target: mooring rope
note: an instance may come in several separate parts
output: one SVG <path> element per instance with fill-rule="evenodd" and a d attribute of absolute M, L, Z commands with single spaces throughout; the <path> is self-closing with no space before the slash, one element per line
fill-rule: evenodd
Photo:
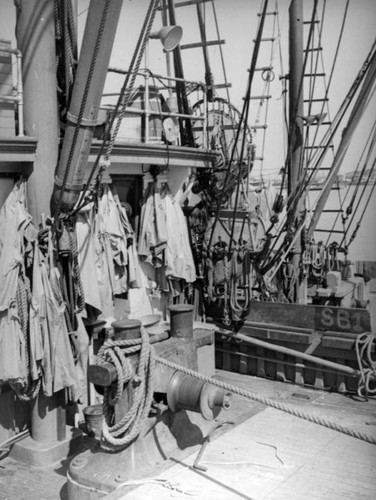
<path fill-rule="evenodd" d="M 100 365 L 106 362 L 111 362 L 117 369 L 117 387 L 115 397 L 112 396 L 110 387 L 106 387 L 104 392 L 103 409 L 105 417 L 102 428 L 102 447 L 112 449 L 125 446 L 138 437 L 150 410 L 153 398 L 152 382 L 155 365 L 155 358 L 152 354 L 148 335 L 145 329 L 141 327 L 141 338 L 125 340 L 107 340 L 100 349 L 97 356 L 97 364 Z M 132 400 L 130 409 L 117 423 L 112 425 L 113 417 L 113 408 L 123 395 L 124 386 L 128 383 L 133 385 L 133 390 L 130 396 Z M 140 351 L 138 367 L 135 373 L 128 357 Z"/>
<path fill-rule="evenodd" d="M 153 397 L 152 381 L 154 374 L 156 362 L 174 370 L 179 371 L 225 390 L 302 419 L 372 444 L 376 444 L 376 438 L 358 430 L 346 427 L 337 422 L 330 421 L 322 417 L 306 413 L 300 409 L 292 407 L 271 399 L 220 380 L 212 378 L 163 358 L 156 356 L 150 346 L 148 333 L 145 328 L 141 326 L 141 338 L 125 340 L 107 340 L 100 349 L 97 355 L 97 366 L 109 362 L 116 366 L 117 376 L 117 387 L 115 396 L 111 396 L 111 387 L 105 387 L 103 406 L 105 418 L 102 430 L 102 446 L 111 449 L 128 444 L 139 435 L 150 410 Z M 124 384 L 132 382 L 134 387 L 130 409 L 117 424 L 111 425 L 113 417 L 113 407 L 121 399 L 124 389 Z M 129 355 L 136 353 L 140 350 L 139 361 L 136 373 L 129 360 Z"/>
<path fill-rule="evenodd" d="M 344 426 L 336 422 L 331 421 L 321 417 L 306 413 L 296 408 L 290 407 L 280 402 L 272 400 L 259 394 L 246 390 L 219 380 L 211 378 L 200 373 L 181 366 L 166 359 L 160 357 L 156 357 L 157 362 L 175 370 L 177 370 L 194 377 L 202 381 L 207 382 L 220 388 L 247 398 L 273 408 L 297 417 L 347 435 L 367 442 L 372 444 L 376 444 L 376 438 L 359 431 Z"/>
<path fill-rule="evenodd" d="M 355 345 L 358 364 L 360 372 L 360 375 L 357 394 L 361 397 L 375 396 L 376 392 L 375 382 L 376 378 L 376 362 L 372 358 L 372 354 L 376 339 L 376 333 L 364 333 L 357 336 Z"/>

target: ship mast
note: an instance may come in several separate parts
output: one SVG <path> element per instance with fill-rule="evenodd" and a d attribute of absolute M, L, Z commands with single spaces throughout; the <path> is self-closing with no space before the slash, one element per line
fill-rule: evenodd
<path fill-rule="evenodd" d="M 290 67 L 289 78 L 289 125 L 290 131 L 289 136 L 290 140 L 289 149 L 288 174 L 288 197 L 293 192 L 301 179 L 302 174 L 303 144 L 303 108 L 304 104 L 303 85 L 303 4 L 302 0 L 291 0 L 289 11 L 289 63 Z M 299 285 L 300 266 L 302 250 L 301 241 L 299 237 L 297 237 L 291 251 L 290 261 L 293 266 L 295 274 L 297 278 L 296 283 L 295 296 L 298 303 L 305 303 L 305 295 L 304 288 Z M 299 201 L 297 205 L 293 204 L 290 209 L 295 213 L 290 213 L 289 219 L 293 221 L 293 228 L 294 232 L 298 229 L 299 223 L 305 207 L 305 200 L 303 196 Z"/>

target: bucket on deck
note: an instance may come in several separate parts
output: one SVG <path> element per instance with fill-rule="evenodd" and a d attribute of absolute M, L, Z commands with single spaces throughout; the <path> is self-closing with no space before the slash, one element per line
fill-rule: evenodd
<path fill-rule="evenodd" d="M 96 405 L 90 405 L 84 408 L 83 412 L 88 433 L 93 436 L 99 439 L 101 438 L 102 427 L 104 415 L 103 414 L 103 407 L 101 403 Z"/>

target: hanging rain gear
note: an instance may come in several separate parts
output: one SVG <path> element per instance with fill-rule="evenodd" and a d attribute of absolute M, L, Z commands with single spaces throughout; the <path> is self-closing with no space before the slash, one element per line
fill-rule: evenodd
<path fill-rule="evenodd" d="M 16 297 L 17 284 L 19 271 L 23 264 L 23 233 L 27 226 L 31 221 L 31 215 L 27 212 L 25 202 L 25 182 L 17 183 L 5 202 L 0 211 L 0 281 L 1 285 L 0 290 L 0 312 L 9 308 L 11 303 Z"/>
<path fill-rule="evenodd" d="M 78 213 L 76 219 L 75 230 L 77 238 L 77 245 L 78 259 L 80 270 L 81 280 L 86 304 L 102 312 L 102 303 L 101 294 L 98 286 L 97 271 L 97 257 L 96 250 L 99 250 L 96 240 L 95 215 L 94 203 L 92 202 L 83 207 Z"/>
<path fill-rule="evenodd" d="M 31 220 L 31 215 L 27 212 L 25 202 L 25 182 L 21 181 L 16 184 L 6 200 L 0 211 L 0 332 L 0 380 L 8 381 L 25 382 L 27 374 L 25 343 L 16 304 L 16 294 L 19 274 L 23 267 L 23 239 L 24 233 Z"/>
<path fill-rule="evenodd" d="M 93 202 L 88 204 L 78 212 L 75 229 L 77 237 L 78 257 L 81 277 L 83 285 L 86 304 L 101 312 L 100 316 L 110 322 L 114 316 L 114 295 L 120 295 L 128 291 L 130 280 L 134 284 L 140 281 L 134 257 L 129 258 L 129 253 L 134 237 L 134 233 L 126 213 L 117 196 L 112 193 L 109 185 L 104 185 L 102 195 L 98 201 L 97 210 Z"/>
<path fill-rule="evenodd" d="M 17 311 L 16 303 L 12 302 L 7 310 L 0 312 L 0 380 L 18 382 L 22 383 L 26 381 L 26 368 L 25 343 Z"/>
<path fill-rule="evenodd" d="M 49 338 L 46 334 L 47 329 L 45 324 L 46 320 L 45 301 L 45 295 L 42 281 L 41 262 L 41 254 L 38 243 L 35 242 L 33 265 L 31 304 L 29 318 L 30 348 L 30 374 L 33 381 L 39 379 L 39 366 L 42 366 L 42 372 L 45 378 L 50 379 L 52 376 L 49 364 L 44 363 L 45 358 L 45 354 L 50 352 Z"/>
<path fill-rule="evenodd" d="M 194 282 L 196 278 L 195 265 L 189 240 L 187 224 L 184 214 L 179 204 L 173 198 L 169 193 L 163 198 L 164 206 L 164 212 L 166 215 L 167 241 L 166 256 L 166 276 L 168 277 L 184 279 L 188 283 Z"/>
<path fill-rule="evenodd" d="M 43 359 L 44 371 L 48 366 L 48 372 L 52 375 L 47 377 L 47 371 L 44 372 L 43 387 L 45 393 L 48 397 L 64 388 L 76 386 L 77 381 L 74 361 L 67 328 L 64 315 L 66 307 L 62 296 L 59 270 L 54 265 L 52 259 L 52 253 L 50 250 L 49 266 L 48 270 L 46 260 L 40 259 L 41 265 L 41 277 L 44 291 L 44 295 L 40 296 L 42 314 L 45 312 L 45 317 L 42 315 L 42 328 L 44 339 L 44 361 Z"/>
<path fill-rule="evenodd" d="M 167 233 L 165 208 L 155 182 L 151 182 L 148 186 L 145 197 L 146 201 L 142 204 L 140 222 L 140 231 L 138 241 L 138 253 L 145 258 L 149 262 L 156 266 L 160 265 L 161 253 L 166 248 L 167 242 Z"/>

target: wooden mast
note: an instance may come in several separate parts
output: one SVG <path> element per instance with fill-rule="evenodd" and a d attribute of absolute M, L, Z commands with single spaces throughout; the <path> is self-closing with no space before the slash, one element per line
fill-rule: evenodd
<path fill-rule="evenodd" d="M 59 125 L 57 99 L 55 38 L 54 9 L 54 2 L 47 0 L 16 0 L 17 14 L 17 24 L 16 31 L 17 45 L 23 56 L 23 68 L 22 72 L 24 99 L 24 131 L 27 136 L 35 137 L 38 141 L 33 171 L 28 180 L 28 209 L 37 225 L 42 213 L 48 215 L 50 211 L 50 199 L 54 183 L 54 174 L 58 159 L 59 135 Z"/>
<path fill-rule="evenodd" d="M 290 67 L 289 80 L 289 118 L 290 136 L 288 171 L 288 196 L 292 193 L 298 184 L 302 175 L 301 168 L 304 149 L 303 148 L 303 106 L 304 104 L 303 79 L 303 0 L 291 0 L 289 11 L 289 63 Z M 296 280 L 295 296 L 298 303 L 305 303 L 305 293 L 299 285 L 300 266 L 302 250 L 301 241 L 300 237 L 298 237 L 291 251 L 290 261 L 294 269 Z M 292 203 L 294 213 L 290 214 L 293 221 L 293 225 L 294 233 L 297 229 L 305 206 L 304 196 L 296 205 Z"/>

